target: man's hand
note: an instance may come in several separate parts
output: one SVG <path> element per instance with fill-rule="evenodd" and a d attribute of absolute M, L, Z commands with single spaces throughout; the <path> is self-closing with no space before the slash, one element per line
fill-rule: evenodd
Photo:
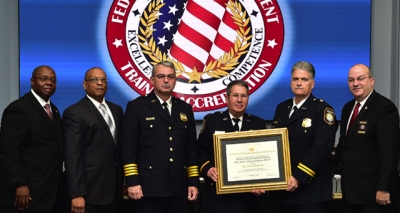
<path fill-rule="evenodd" d="M 218 173 L 216 168 L 215 167 L 211 167 L 207 172 L 207 176 L 215 182 L 217 181 L 218 177 Z"/>
<path fill-rule="evenodd" d="M 85 199 L 82 197 L 76 197 L 71 200 L 71 213 L 84 213 L 85 211 Z"/>
<path fill-rule="evenodd" d="M 188 200 L 191 201 L 195 201 L 197 198 L 199 193 L 197 187 L 191 186 L 189 186 L 188 189 Z"/>
<path fill-rule="evenodd" d="M 381 205 L 387 205 L 391 204 L 390 197 L 390 193 L 386 191 L 379 191 L 379 189 L 376 193 L 376 202 Z"/>
<path fill-rule="evenodd" d="M 136 200 L 141 199 L 143 197 L 143 193 L 142 190 L 141 185 L 137 185 L 135 186 L 129 186 L 128 188 L 128 192 L 129 198 Z"/>
<path fill-rule="evenodd" d="M 252 193 L 255 195 L 259 196 L 263 194 L 265 194 L 265 190 L 258 189 L 254 189 L 253 191 L 252 189 Z"/>
<path fill-rule="evenodd" d="M 19 210 L 23 210 L 28 209 L 29 205 L 29 201 L 32 200 L 30 196 L 29 190 L 28 186 L 24 185 L 16 188 L 15 196 L 15 200 L 14 204 Z"/>
<path fill-rule="evenodd" d="M 298 180 L 292 176 L 291 176 L 288 182 L 286 191 L 290 191 L 292 192 L 296 189 L 298 188 L 299 184 Z"/>

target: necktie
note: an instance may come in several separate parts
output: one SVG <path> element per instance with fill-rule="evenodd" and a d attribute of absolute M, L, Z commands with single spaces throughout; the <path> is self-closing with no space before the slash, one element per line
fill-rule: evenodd
<path fill-rule="evenodd" d="M 234 127 L 236 131 L 239 131 L 239 125 L 238 124 L 240 120 L 239 118 L 232 118 L 232 120 L 233 120 L 235 124 Z"/>
<path fill-rule="evenodd" d="M 114 140 L 115 142 L 115 128 L 114 123 L 113 123 L 111 118 L 108 113 L 104 104 L 100 104 L 99 107 L 101 113 L 107 124 L 109 128 L 111 133 Z"/>
<path fill-rule="evenodd" d="M 354 108 L 353 113 L 348 126 L 347 133 L 348 131 L 351 127 L 357 116 L 359 111 L 360 103 L 357 102 L 356 106 Z"/>
<path fill-rule="evenodd" d="M 169 119 L 170 115 L 170 112 L 169 111 L 167 102 L 163 102 L 163 104 L 162 102 L 163 108 L 165 112 Z"/>
<path fill-rule="evenodd" d="M 289 119 L 295 112 L 297 112 L 298 109 L 296 105 L 295 107 L 294 105 L 292 113 L 289 115 Z"/>
<path fill-rule="evenodd" d="M 52 121 L 53 121 L 53 117 L 52 113 L 50 109 L 50 105 L 49 104 L 45 104 L 44 107 L 46 111 L 46 112 Z"/>

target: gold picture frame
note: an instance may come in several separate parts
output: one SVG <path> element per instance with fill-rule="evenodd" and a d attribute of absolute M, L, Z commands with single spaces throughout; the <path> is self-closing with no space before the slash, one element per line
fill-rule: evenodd
<path fill-rule="evenodd" d="M 217 194 L 239 193 L 246 192 L 251 192 L 255 189 L 259 189 L 268 191 L 275 190 L 285 190 L 287 187 L 287 183 L 291 175 L 290 152 L 289 147 L 288 132 L 287 128 L 278 128 L 274 129 L 256 130 L 249 131 L 214 134 L 214 151 L 215 165 L 218 171 L 218 178 L 216 184 L 216 190 Z"/>

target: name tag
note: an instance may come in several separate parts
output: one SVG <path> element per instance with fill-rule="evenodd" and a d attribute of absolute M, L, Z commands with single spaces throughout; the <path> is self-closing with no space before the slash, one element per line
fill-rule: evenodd
<path fill-rule="evenodd" d="M 147 116 L 146 121 L 155 120 L 155 117 L 148 117 Z"/>

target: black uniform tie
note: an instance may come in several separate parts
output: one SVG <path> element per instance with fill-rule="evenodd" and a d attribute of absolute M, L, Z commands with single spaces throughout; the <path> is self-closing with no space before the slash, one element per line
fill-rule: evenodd
<path fill-rule="evenodd" d="M 169 111 L 167 102 L 163 102 L 163 104 L 162 102 L 163 108 L 168 118 L 170 118 L 170 112 Z"/>
<path fill-rule="evenodd" d="M 294 113 L 296 113 L 298 110 L 297 106 L 294 106 L 293 108 L 293 112 L 289 115 L 289 119 Z"/>
<path fill-rule="evenodd" d="M 239 125 L 238 124 L 240 120 L 239 118 L 232 118 L 232 120 L 233 120 L 235 124 L 234 127 L 235 131 L 239 131 Z"/>

